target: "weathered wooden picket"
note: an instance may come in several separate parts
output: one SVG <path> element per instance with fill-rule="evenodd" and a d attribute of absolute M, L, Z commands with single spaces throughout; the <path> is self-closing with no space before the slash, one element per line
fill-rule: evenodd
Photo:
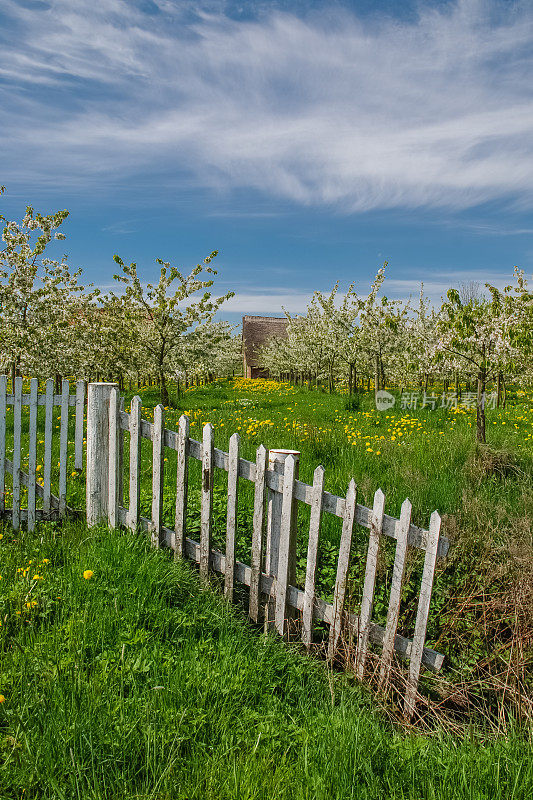
<path fill-rule="evenodd" d="M 282 636 L 298 628 L 305 647 L 311 647 L 316 621 L 329 625 L 327 657 L 333 661 L 344 629 L 355 643 L 355 674 L 363 679 L 371 643 L 381 649 L 379 675 L 382 687 L 389 683 L 394 651 L 410 662 L 404 705 L 406 717 L 413 716 L 421 665 L 438 672 L 444 657 L 424 644 L 437 557 L 445 557 L 449 542 L 440 535 L 441 519 L 437 512 L 432 513 L 428 531 L 412 525 L 410 500 L 403 503 L 399 520 L 385 514 L 385 497 L 381 490 L 376 491 L 372 510 L 357 502 L 357 487 L 352 479 L 345 498 L 324 491 L 325 469 L 317 466 L 311 487 L 298 479 L 299 452 L 258 448 L 255 463 L 240 457 L 240 437 L 234 432 L 227 453 L 215 447 L 212 424 L 204 425 L 202 443 L 189 437 L 189 419 L 182 415 L 177 432 L 165 429 L 163 406 L 155 408 L 153 423 L 142 419 L 141 398 L 133 397 L 130 413 L 123 412 L 117 384 L 89 384 L 87 398 L 86 516 L 89 526 L 102 521 L 148 532 L 155 547 L 169 547 L 179 556 L 198 562 L 201 581 L 207 584 L 211 570 L 224 576 L 224 595 L 231 601 L 236 582 L 249 587 L 249 617 L 257 623 L 262 618 Z M 78 382 L 75 396 L 69 397 L 68 381 L 64 381 L 61 396 L 53 396 L 53 382 L 47 382 L 45 395 L 38 395 L 36 381 L 31 382 L 30 395 L 22 395 L 22 380 L 17 378 L 14 395 L 7 395 L 5 379 L 0 377 L 0 512 L 7 513 L 4 502 L 4 469 L 13 474 L 13 503 L 10 511 L 15 528 L 25 516 L 31 530 L 39 516 L 64 516 L 69 510 L 66 504 L 66 474 L 69 406 L 76 405 L 75 466 L 82 467 L 85 384 Z M 325 513 L 341 518 L 342 528 L 332 604 L 316 595 L 316 572 L 321 519 Z M 426 551 L 412 640 L 397 633 L 408 547 Z M 345 608 L 352 543 L 356 524 L 370 530 L 360 614 L 349 613 Z M 372 620 L 379 551 L 384 537 L 397 540 L 385 627 Z M 236 538 L 239 478 L 254 483 L 254 502 L 250 565 L 236 560 Z M 214 476 L 216 468 L 228 473 L 225 553 L 212 547 L 212 515 Z M 186 534 L 190 458 L 201 462 L 201 515 L 199 543 Z M 305 582 L 303 589 L 296 586 L 296 511 L 298 502 L 311 506 Z M 163 502 L 165 447 L 177 453 L 174 528 L 163 525 Z M 150 518 L 141 515 L 141 442 L 143 438 L 152 442 L 152 497 Z M 51 408 L 61 406 L 59 496 L 50 491 L 51 451 Z M 37 406 L 46 405 L 43 486 L 36 483 L 35 454 Z M 28 474 L 21 471 L 20 450 L 21 406 L 30 406 Z M 14 405 L 14 462 L 5 459 L 6 406 Z M 124 433 L 129 433 L 129 502 L 126 508 L 123 499 Z M 28 485 L 28 506 L 25 515 L 20 506 L 20 484 Z M 43 497 L 43 511 L 36 513 L 35 494 Z"/>

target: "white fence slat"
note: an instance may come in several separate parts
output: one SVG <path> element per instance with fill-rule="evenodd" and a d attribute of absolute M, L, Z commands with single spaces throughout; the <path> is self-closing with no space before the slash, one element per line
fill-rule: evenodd
<path fill-rule="evenodd" d="M 87 413 L 86 482 L 86 509 L 87 523 L 89 527 L 109 522 L 109 432 L 110 402 L 112 390 L 118 387 L 116 383 L 92 382 L 88 386 Z"/>
<path fill-rule="evenodd" d="M 315 582 L 320 526 L 322 512 L 325 471 L 324 466 L 319 466 L 314 470 L 313 485 L 313 502 L 311 506 L 311 511 L 307 554 L 306 575 L 304 593 L 304 606 L 302 612 L 302 640 L 305 646 L 309 647 L 312 642 L 313 625 L 315 598 Z"/>
<path fill-rule="evenodd" d="M 28 531 L 32 531 L 35 529 L 36 515 L 36 476 L 37 454 L 37 409 L 38 387 L 38 379 L 31 379 L 30 390 L 29 417 L 29 438 L 28 461 L 28 494 L 27 523 Z"/>
<path fill-rule="evenodd" d="M 339 552 L 333 603 L 333 617 L 330 628 L 328 643 L 328 660 L 332 660 L 334 656 L 340 634 L 346 593 L 348 572 L 349 568 L 351 548 L 357 501 L 357 488 L 354 480 L 352 478 L 347 491 L 346 500 Z"/>
<path fill-rule="evenodd" d="M 239 433 L 234 433 L 231 437 L 229 443 L 229 458 L 227 504 L 226 547 L 225 560 L 225 580 L 224 593 L 227 600 L 232 601 L 233 599 L 235 558 L 235 544 L 237 521 L 238 493 L 238 477 L 240 438 Z"/>
<path fill-rule="evenodd" d="M 127 524 L 130 529 L 135 531 L 138 527 L 140 506 L 140 472 L 141 450 L 141 438 L 140 434 L 142 407 L 141 399 L 138 395 L 132 398 L 129 419 L 130 443 L 129 474 L 129 501 L 128 520 Z"/>
<path fill-rule="evenodd" d="M 15 382 L 14 413 L 14 441 L 13 464 L 12 512 L 12 525 L 16 531 L 20 526 L 20 497 L 21 489 L 20 478 L 21 456 L 21 437 L 22 415 L 22 377 L 16 377 Z"/>
<path fill-rule="evenodd" d="M 208 422 L 203 429 L 202 462 L 201 520 L 200 543 L 200 562 L 199 566 L 200 578 L 205 585 L 208 581 L 210 552 L 211 548 L 212 516 L 213 484 L 214 478 L 213 451 L 214 447 L 213 438 L 213 426 Z"/>
<path fill-rule="evenodd" d="M 65 516 L 66 512 L 67 472 L 68 460 L 68 423 L 69 401 L 69 394 L 70 388 L 68 379 L 63 379 L 62 384 L 60 430 L 60 445 L 59 468 L 59 513 L 61 517 Z"/>
<path fill-rule="evenodd" d="M 117 480 L 117 503 L 119 507 L 124 507 L 124 477 L 123 473 L 124 457 L 124 432 L 120 424 L 120 412 L 124 412 L 124 397 L 119 395 L 117 421 L 117 435 L 118 439 L 117 450 L 117 467 L 118 471 Z"/>
<path fill-rule="evenodd" d="M 410 501 L 406 499 L 402 505 L 398 533 L 388 609 L 381 659 L 380 672 L 380 686 L 385 686 L 389 678 L 394 648 L 394 641 L 400 612 L 401 594 L 407 551 L 408 537 L 412 508 Z"/>
<path fill-rule="evenodd" d="M 51 475 L 52 453 L 53 423 L 54 397 L 54 380 L 49 378 L 46 382 L 45 397 L 45 420 L 44 443 L 43 474 L 43 512 L 49 515 L 51 508 Z"/>
<path fill-rule="evenodd" d="M 296 461 L 293 455 L 288 455 L 284 462 L 284 473 L 282 503 L 279 546 L 275 586 L 275 628 L 282 637 L 285 633 L 287 614 L 287 591 L 289 583 L 289 572 L 291 564 L 291 541 L 293 537 L 293 494 L 295 475 Z"/>
<path fill-rule="evenodd" d="M 260 582 L 262 566 L 263 535 L 264 529 L 264 514 L 266 490 L 266 469 L 268 457 L 268 450 L 261 444 L 257 449 L 256 454 L 254 506 L 251 560 L 251 572 L 249 602 L 249 616 L 254 622 L 258 622 L 260 603 Z"/>
<path fill-rule="evenodd" d="M 356 651 L 356 674 L 359 679 L 363 679 L 368 647 L 369 633 L 372 614 L 377 567 L 380 541 L 383 523 L 385 496 L 381 489 L 378 489 L 375 494 L 372 514 L 363 590 L 359 620 L 359 627 Z"/>
<path fill-rule="evenodd" d="M 409 720 L 414 712 L 415 708 L 417 688 L 424 647 L 436 563 L 441 524 L 441 517 L 435 510 L 430 519 L 428 543 L 426 551 L 416 618 L 409 668 L 409 675 L 404 708 L 405 715 Z"/>
<path fill-rule="evenodd" d="M 7 404 L 6 400 L 7 390 L 7 375 L 0 375 L 0 513 L 3 513 L 5 508 L 5 459 L 6 437 L 6 418 Z"/>
<path fill-rule="evenodd" d="M 116 528 L 118 524 L 118 507 L 119 503 L 118 496 L 118 472 L 119 468 L 118 457 L 118 433 L 119 395 L 117 387 L 111 389 L 109 401 L 109 443 L 108 456 L 109 460 L 108 467 L 108 500 L 107 507 L 109 527 Z"/>
<path fill-rule="evenodd" d="M 189 443 L 190 421 L 186 415 L 182 415 L 179 419 L 177 461 L 176 492 L 175 525 L 174 528 L 173 547 L 176 557 L 181 559 L 184 555 L 184 544 L 186 536 L 186 521 L 188 498 Z"/>
<path fill-rule="evenodd" d="M 76 470 L 83 470 L 83 454 L 84 410 L 86 387 L 84 380 L 79 380 L 76 384 L 75 413 L 75 462 L 74 466 Z"/>
<path fill-rule="evenodd" d="M 160 404 L 154 408 L 153 452 L 152 457 L 152 468 L 153 472 L 152 481 L 152 523 L 151 540 L 154 547 L 158 548 L 160 545 L 162 517 L 164 464 L 164 407 Z"/>

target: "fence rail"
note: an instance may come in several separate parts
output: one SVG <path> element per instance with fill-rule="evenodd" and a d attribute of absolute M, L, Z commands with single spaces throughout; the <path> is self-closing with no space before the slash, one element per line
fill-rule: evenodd
<path fill-rule="evenodd" d="M 411 502 L 404 501 L 399 519 L 385 514 L 385 495 L 378 489 L 371 509 L 357 502 L 357 485 L 351 480 L 345 498 L 324 491 L 325 469 L 317 466 L 311 486 L 298 479 L 299 452 L 257 448 L 255 463 L 241 457 L 239 434 L 230 437 L 229 453 L 215 447 L 213 426 L 204 425 L 202 442 L 191 438 L 189 418 L 182 416 L 177 431 L 166 429 L 163 406 L 155 407 L 153 423 L 142 419 L 142 400 L 133 397 L 129 414 L 125 412 L 116 384 L 90 384 L 86 393 L 84 381 L 77 382 L 75 395 L 69 395 L 69 381 L 63 381 L 61 395 L 54 394 L 53 380 L 48 380 L 45 393 L 39 396 L 37 380 L 31 380 L 30 394 L 22 394 L 22 379 L 16 379 L 14 394 L 6 394 L 6 378 L 0 375 L 0 513 L 11 516 L 14 528 L 25 522 L 31 531 L 39 518 L 60 518 L 73 511 L 66 504 L 69 409 L 75 407 L 74 459 L 76 470 L 83 467 L 85 400 L 87 395 L 86 514 L 89 526 L 102 521 L 148 532 L 154 547 L 168 547 L 199 565 L 200 579 L 206 584 L 212 571 L 224 577 L 224 594 L 231 601 L 236 583 L 249 587 L 248 615 L 255 622 L 262 620 L 282 636 L 299 629 L 302 642 L 309 648 L 313 641 L 317 621 L 329 626 L 327 658 L 334 660 L 343 630 L 354 643 L 354 668 L 359 679 L 364 677 L 371 644 L 381 650 L 379 676 L 382 687 L 389 683 L 394 652 L 410 662 L 403 708 L 408 718 L 414 713 L 421 666 L 438 672 L 445 657 L 424 644 L 436 562 L 448 553 L 448 540 L 442 535 L 440 514 L 433 512 L 427 531 L 411 523 Z M 326 514 L 342 519 L 342 526 L 332 603 L 317 595 L 317 564 L 322 520 Z M 409 547 L 424 552 L 424 562 L 412 639 L 397 632 Z M 367 552 L 359 615 L 349 611 L 346 600 L 354 534 L 357 524 L 369 530 Z M 372 620 L 380 553 L 385 538 L 396 541 L 386 623 L 383 627 Z M 236 559 L 236 537 L 239 502 L 239 479 L 253 483 L 254 495 L 249 565 Z M 225 553 L 212 546 L 214 474 L 217 469 L 228 473 Z M 187 522 L 190 459 L 201 462 L 200 541 L 188 537 Z M 310 506 L 309 532 L 304 586 L 299 589 L 296 578 L 297 504 Z M 166 448 L 177 452 L 174 528 L 163 525 Z M 141 515 L 141 439 L 151 441 L 151 517 Z M 53 409 L 60 406 L 58 495 L 51 493 Z M 37 407 L 45 406 L 43 483 L 36 479 Z M 22 406 L 29 407 L 28 440 L 28 473 L 21 469 Z M 6 458 L 6 411 L 13 406 L 13 461 Z M 5 473 L 13 475 L 13 508 L 5 507 Z M 129 435 L 129 474 L 124 474 L 125 433 Z M 20 486 L 28 489 L 27 509 L 21 508 Z M 128 480 L 128 506 L 124 505 L 123 481 Z M 43 509 L 36 509 L 36 496 L 42 499 Z"/>

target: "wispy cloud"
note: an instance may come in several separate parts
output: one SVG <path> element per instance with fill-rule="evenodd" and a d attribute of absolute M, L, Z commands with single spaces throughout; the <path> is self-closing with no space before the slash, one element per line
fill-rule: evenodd
<path fill-rule="evenodd" d="M 28 4 L 4 0 L 4 43 L 1 49 L 3 182 L 26 180 L 81 187 L 124 184 L 134 175 L 175 187 L 207 186 L 217 190 L 250 189 L 306 205 L 329 205 L 345 213 L 376 208 L 429 206 L 458 209 L 501 199 L 529 208 L 533 200 L 533 8 L 529 2 L 499 4 L 481 0 L 462 0 L 442 7 L 422 6 L 418 18 L 403 21 L 374 17 L 364 20 L 336 7 L 304 18 L 277 10 L 244 21 L 225 16 L 222 3 L 130 2 L 123 0 L 57 0 Z"/>

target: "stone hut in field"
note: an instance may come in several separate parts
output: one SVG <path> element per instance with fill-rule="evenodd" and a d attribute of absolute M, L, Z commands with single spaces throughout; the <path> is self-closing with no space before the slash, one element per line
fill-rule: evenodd
<path fill-rule="evenodd" d="M 280 317 L 255 316 L 245 315 L 242 321 L 243 355 L 244 376 L 248 378 L 259 378 L 268 377 L 268 370 L 262 367 L 260 363 L 260 349 L 267 345 L 269 340 L 273 338 L 285 338 L 288 321 L 286 317 Z"/>

